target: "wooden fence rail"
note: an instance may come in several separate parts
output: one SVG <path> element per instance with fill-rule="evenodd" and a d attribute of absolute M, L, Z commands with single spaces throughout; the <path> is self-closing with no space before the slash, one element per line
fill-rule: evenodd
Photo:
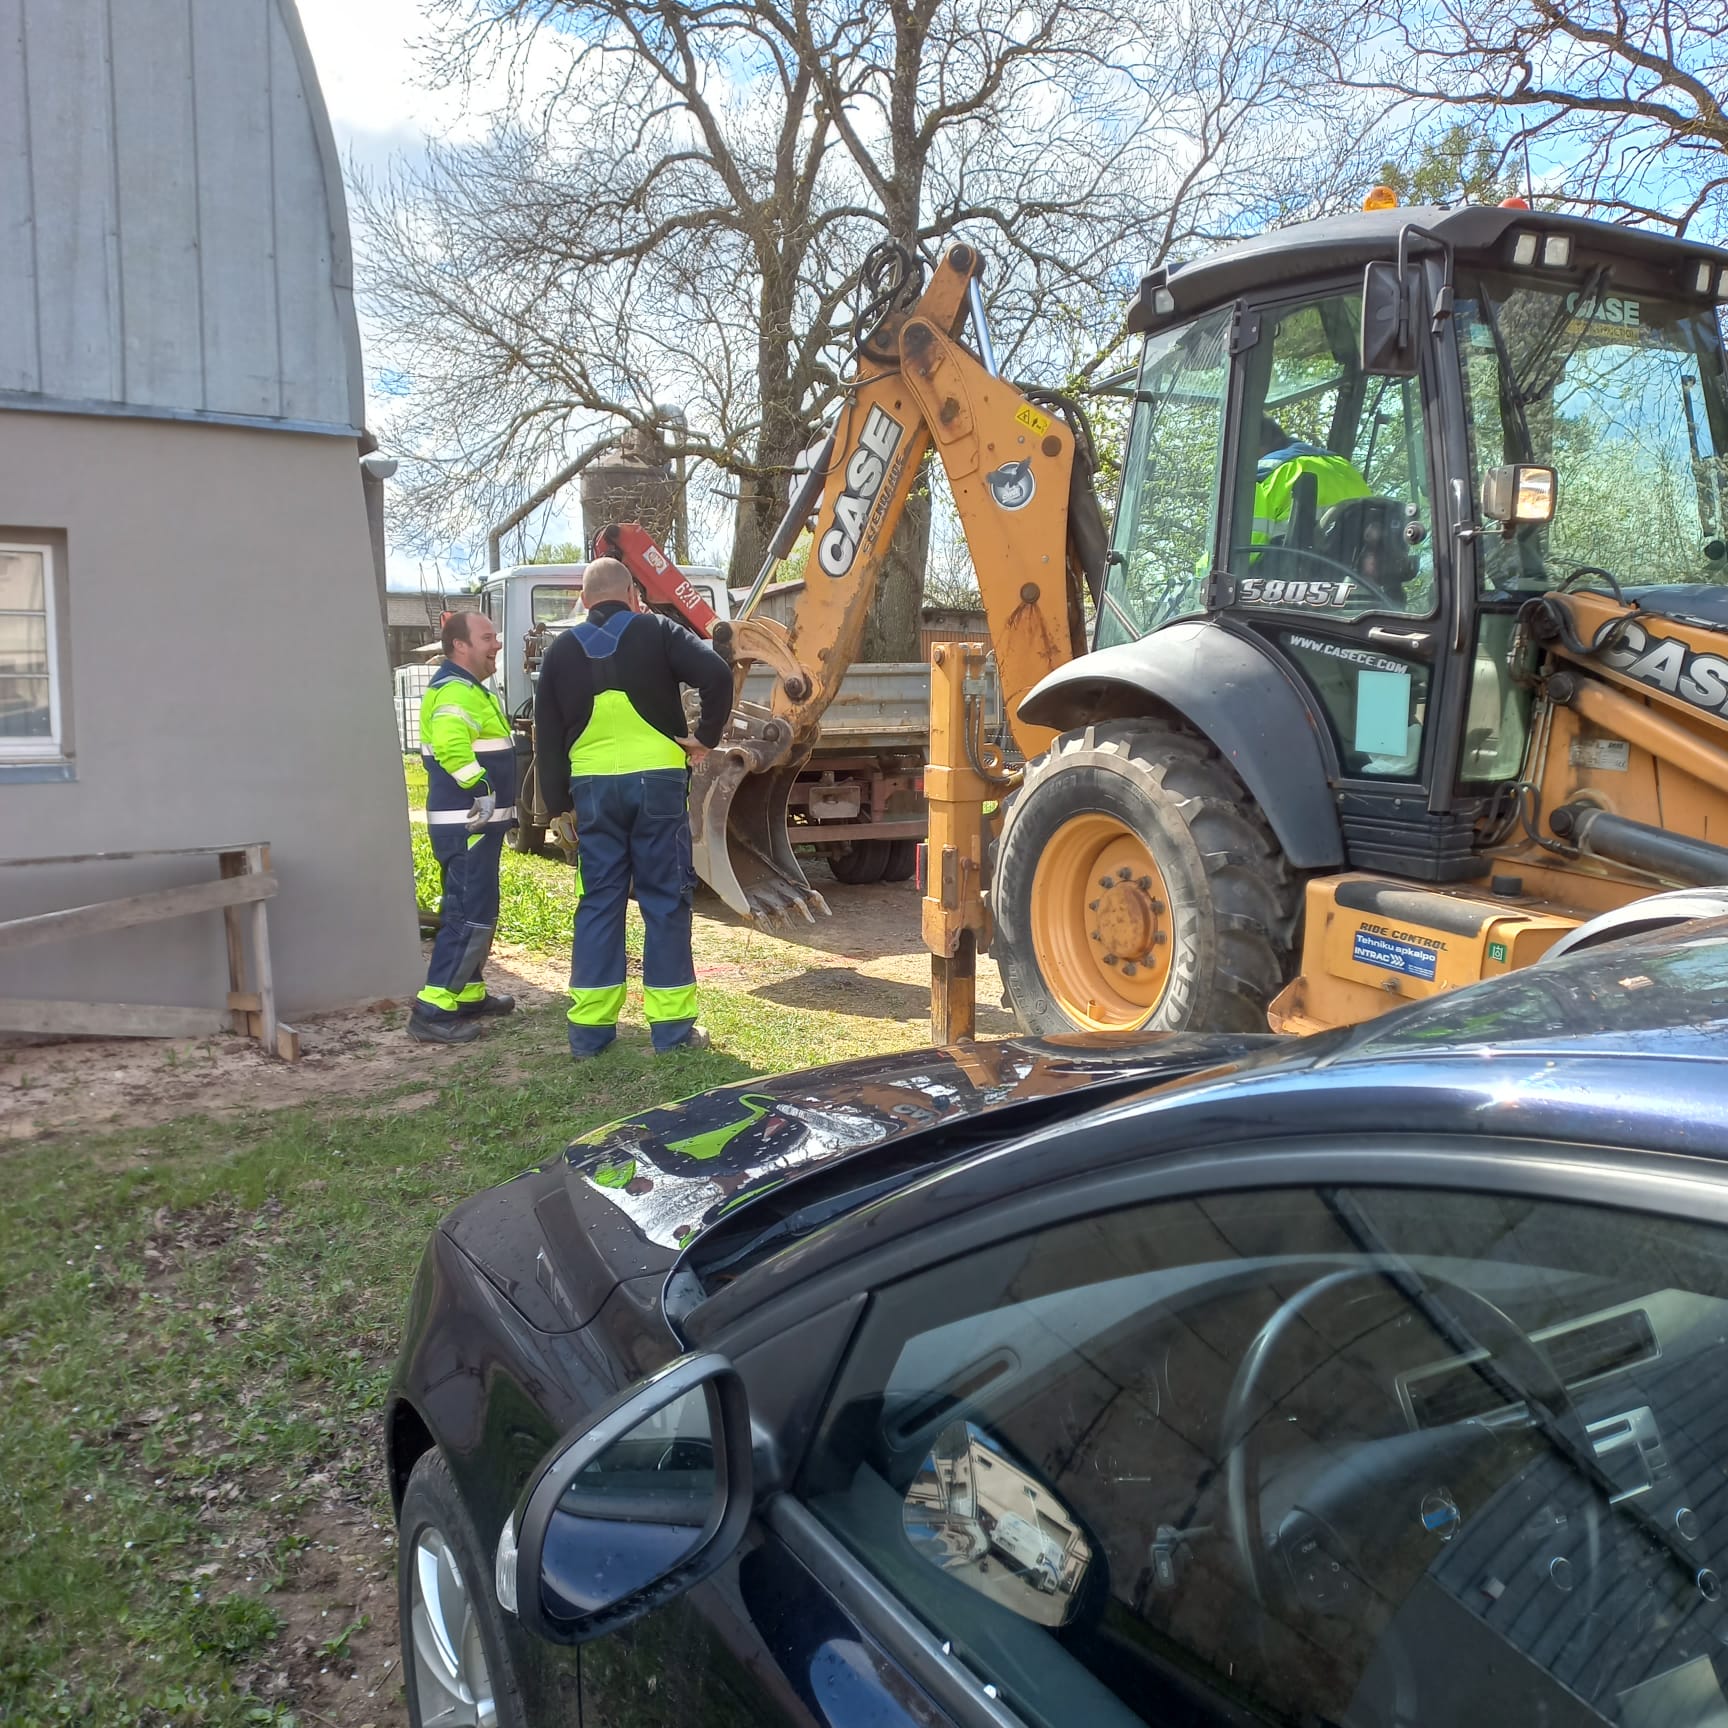
<path fill-rule="evenodd" d="M 103 1036 L 182 1037 L 232 1030 L 251 1037 L 285 1061 L 299 1060 L 299 1032 L 277 1019 L 266 907 L 279 888 L 265 843 L 243 845 L 105 853 L 36 858 L 0 858 L 0 868 L 58 866 L 146 859 L 214 856 L 218 860 L 219 880 L 158 890 L 0 922 L 0 954 L 49 941 L 89 936 L 219 909 L 225 921 L 229 987 L 223 1007 L 207 1009 L 151 1004 L 101 1003 L 0 998 L 0 1031 Z M 245 926 L 250 923 L 250 980 Z"/>

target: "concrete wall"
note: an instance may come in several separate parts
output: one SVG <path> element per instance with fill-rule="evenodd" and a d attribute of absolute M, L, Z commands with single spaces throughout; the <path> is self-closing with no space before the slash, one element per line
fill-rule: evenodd
<path fill-rule="evenodd" d="M 270 910 L 276 976 L 285 1015 L 416 990 L 420 976 L 406 810 L 354 439 L 249 428 L 0 410 L 0 538 L 34 529 L 65 532 L 71 781 L 0 785 L 0 858 L 268 841 L 283 885 Z M 226 988 L 220 915 L 211 915 L 0 955 L 0 995 L 215 1005 Z M 0 871 L 0 919 L 216 875 L 210 862 Z"/>

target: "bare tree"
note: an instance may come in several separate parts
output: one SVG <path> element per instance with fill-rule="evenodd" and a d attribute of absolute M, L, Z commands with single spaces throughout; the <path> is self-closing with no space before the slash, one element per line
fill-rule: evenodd
<path fill-rule="evenodd" d="M 1113 0 L 904 0 L 858 9 L 816 0 L 607 0 L 447 0 L 443 63 L 453 77 L 505 58 L 517 72 L 521 99 L 482 144 L 436 149 L 426 163 L 357 188 L 369 307 L 399 387 L 396 438 L 427 457 L 410 471 L 412 520 L 427 542 L 447 541 L 476 516 L 497 515 L 605 429 L 651 423 L 656 399 L 687 406 L 679 447 L 732 503 L 732 580 L 752 577 L 786 496 L 786 479 L 845 386 L 857 269 L 868 247 L 885 237 L 928 259 L 962 233 L 997 261 L 986 290 L 1004 367 L 1084 384 L 1120 346 L 1122 315 L 1142 269 L 1236 227 L 1289 214 L 1292 183 L 1328 196 L 1321 167 L 1341 160 L 1342 113 L 1315 97 L 1321 51 L 1287 28 L 1287 9 L 1313 0 L 1162 0 L 1151 11 Z M 916 544 L 886 588 L 870 653 L 895 657 L 914 651 L 922 545 Z"/>
<path fill-rule="evenodd" d="M 1500 162 L 1517 170 L 1539 191 L 1616 217 L 1721 234 L 1728 228 L 1728 16 L 1720 0 L 1439 0 L 1413 7 L 1396 0 L 1367 0 L 1358 13 L 1368 27 L 1364 44 L 1339 70 L 1343 82 L 1378 88 L 1422 104 L 1472 110 L 1500 141 Z"/>

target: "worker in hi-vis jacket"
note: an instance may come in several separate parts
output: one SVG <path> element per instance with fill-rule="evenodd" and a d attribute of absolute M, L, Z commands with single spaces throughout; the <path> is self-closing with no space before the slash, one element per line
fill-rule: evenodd
<path fill-rule="evenodd" d="M 625 909 L 633 887 L 644 922 L 644 1013 L 656 1053 L 707 1047 L 708 1035 L 699 1025 L 691 941 L 694 877 L 688 815 L 688 769 L 720 741 L 732 701 L 732 669 L 710 645 L 679 622 L 642 609 L 629 572 L 619 560 L 601 557 L 588 565 L 583 582 L 584 621 L 555 639 L 542 658 L 536 701 L 536 757 L 541 800 L 556 826 L 567 827 L 574 812 L 579 886 L 570 982 L 569 1043 L 574 1059 L 593 1057 L 613 1042 L 626 993 Z M 681 699 L 686 684 L 700 693 L 700 716 L 691 734 Z"/>
<path fill-rule="evenodd" d="M 516 1005 L 511 995 L 488 993 L 482 974 L 498 916 L 500 863 L 505 831 L 516 823 L 516 749 L 503 703 L 484 683 L 495 669 L 501 641 L 490 619 L 477 612 L 456 612 L 445 617 L 441 640 L 445 656 L 423 697 L 419 731 L 428 778 L 426 816 L 431 847 L 443 870 L 442 920 L 434 941 L 426 983 L 413 1006 L 407 1028 L 409 1037 L 431 1043 L 467 1043 L 479 1036 L 481 1018 L 511 1013 Z"/>

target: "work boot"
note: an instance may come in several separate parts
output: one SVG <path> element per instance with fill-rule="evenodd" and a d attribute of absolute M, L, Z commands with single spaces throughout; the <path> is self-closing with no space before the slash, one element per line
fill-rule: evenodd
<path fill-rule="evenodd" d="M 513 1013 L 516 1008 L 516 1000 L 511 994 L 490 992 L 478 1001 L 460 1003 L 457 1010 L 458 1015 L 464 1018 L 499 1017 Z"/>
<path fill-rule="evenodd" d="M 412 1040 L 435 1044 L 466 1044 L 477 1040 L 481 1034 L 477 1016 L 463 1017 L 459 1015 L 433 1017 L 416 1012 L 411 1012 L 406 1029 L 407 1036 Z"/>
<path fill-rule="evenodd" d="M 698 1025 L 692 1027 L 684 1037 L 663 1049 L 655 1051 L 659 1055 L 708 1050 L 711 1046 L 711 1036 L 706 1029 Z"/>

